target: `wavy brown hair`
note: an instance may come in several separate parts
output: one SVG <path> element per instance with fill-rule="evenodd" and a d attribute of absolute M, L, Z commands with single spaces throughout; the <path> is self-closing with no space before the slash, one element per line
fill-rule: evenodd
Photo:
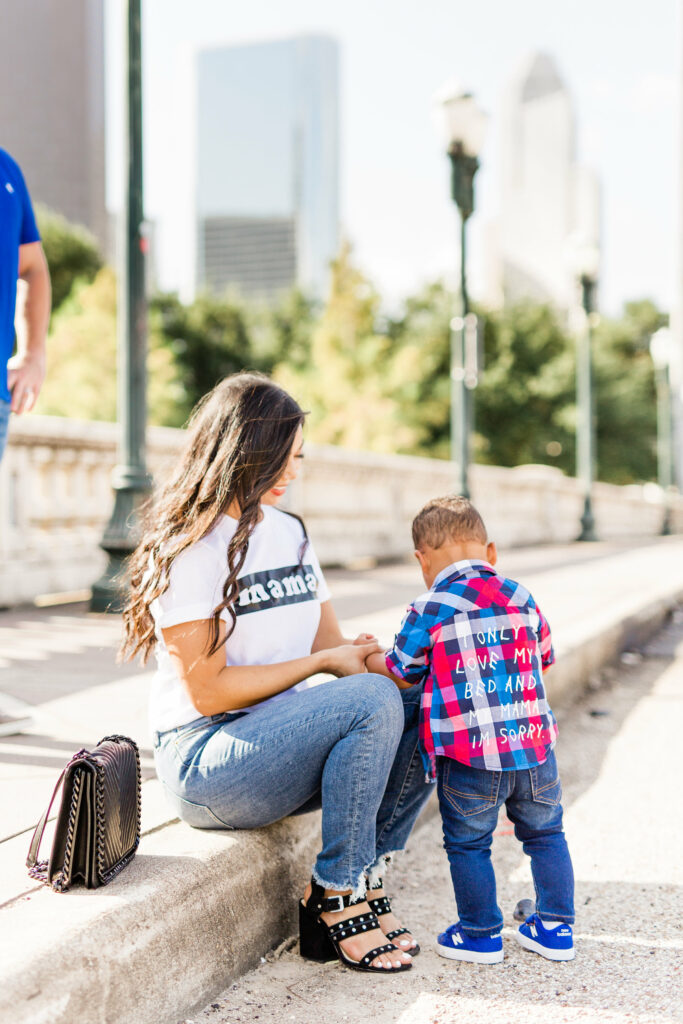
<path fill-rule="evenodd" d="M 234 503 L 241 509 L 236 529 L 226 552 L 227 575 L 221 601 L 212 613 L 208 654 L 212 654 L 220 647 L 219 628 L 221 614 L 226 608 L 231 618 L 227 636 L 233 632 L 236 618 L 233 606 L 239 594 L 238 577 L 246 557 L 250 537 L 260 517 L 260 499 L 278 481 L 286 466 L 298 427 L 303 423 L 305 415 L 295 400 L 266 377 L 257 373 L 239 373 L 223 380 L 197 404 L 189 420 L 187 440 L 175 472 L 142 512 L 141 541 L 128 562 L 129 598 L 123 613 L 124 635 L 120 656 L 132 659 L 138 652 L 145 663 L 155 644 L 154 620 L 150 611 L 151 603 L 168 588 L 170 565 L 179 554 L 206 535 Z"/>

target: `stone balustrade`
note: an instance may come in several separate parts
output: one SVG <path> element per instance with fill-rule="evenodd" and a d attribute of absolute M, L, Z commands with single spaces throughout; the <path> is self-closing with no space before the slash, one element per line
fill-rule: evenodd
<path fill-rule="evenodd" d="M 99 576 L 106 562 L 98 544 L 114 503 L 109 477 L 115 464 L 118 427 L 112 423 L 75 421 L 54 417 L 28 416 L 13 420 L 8 448 L 0 467 L 0 606 L 32 601 L 37 595 L 84 590 Z M 413 515 L 429 498 L 451 491 L 454 478 L 449 464 L 440 460 L 349 451 L 337 448 L 307 445 L 305 467 L 289 496 L 290 507 L 303 516 L 323 564 L 348 563 L 367 558 L 384 559 L 403 557 L 411 550 L 410 523 Z M 572 541 L 576 536 L 583 503 L 578 483 L 550 466 L 523 466 L 512 469 L 474 465 L 471 475 L 472 496 L 500 547 Z M 658 534 L 663 519 L 663 495 L 655 485 L 620 487 L 596 483 L 594 491 L 594 512 L 600 538 Z M 183 442 L 182 430 L 151 428 L 148 437 L 148 466 L 157 481 L 168 472 Z M 673 529 L 683 531 L 683 497 L 672 496 Z"/>

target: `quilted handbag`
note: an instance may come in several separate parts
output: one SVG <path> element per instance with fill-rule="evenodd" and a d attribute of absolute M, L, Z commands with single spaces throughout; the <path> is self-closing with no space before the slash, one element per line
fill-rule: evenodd
<path fill-rule="evenodd" d="M 34 831 L 26 863 L 30 876 L 52 886 L 56 892 L 64 892 L 79 879 L 87 888 L 95 888 L 108 883 L 131 861 L 139 844 L 141 812 L 141 780 L 139 750 L 135 742 L 125 736 L 113 735 L 104 738 L 92 751 L 80 750 L 70 760 L 61 774 L 47 808 Z M 63 791 L 49 859 L 38 862 L 39 848 L 47 820 L 61 784 Z"/>

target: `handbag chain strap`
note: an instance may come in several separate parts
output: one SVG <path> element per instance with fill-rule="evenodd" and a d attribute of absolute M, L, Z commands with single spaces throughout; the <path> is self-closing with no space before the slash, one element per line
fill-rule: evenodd
<path fill-rule="evenodd" d="M 62 869 L 56 874 L 51 883 L 48 878 L 48 860 L 38 861 L 29 865 L 28 874 L 37 880 L 51 885 L 56 892 L 64 892 L 68 886 L 68 877 L 72 853 L 76 822 L 76 812 L 82 779 L 81 773 L 75 773 L 74 778 L 65 840 L 64 861 Z M 47 809 L 36 831 L 38 838 L 35 848 L 36 858 L 50 810 L 68 768 L 88 754 L 87 750 L 83 748 L 73 755 L 60 776 Z M 35 849 L 32 843 L 32 854 Z"/>

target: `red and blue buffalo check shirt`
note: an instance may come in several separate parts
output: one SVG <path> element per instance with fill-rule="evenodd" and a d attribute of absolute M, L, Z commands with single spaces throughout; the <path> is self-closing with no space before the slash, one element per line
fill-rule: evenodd
<path fill-rule="evenodd" d="M 410 606 L 392 649 L 384 654 L 388 670 L 411 685 L 426 679 L 421 707 L 420 738 L 425 764 L 433 779 L 437 754 L 483 770 L 518 770 L 542 764 L 557 736 L 557 725 L 546 696 L 541 672 L 555 661 L 549 626 L 529 592 L 517 582 L 500 576 L 488 562 L 465 560 L 450 565 L 438 574 L 430 590 Z"/>

